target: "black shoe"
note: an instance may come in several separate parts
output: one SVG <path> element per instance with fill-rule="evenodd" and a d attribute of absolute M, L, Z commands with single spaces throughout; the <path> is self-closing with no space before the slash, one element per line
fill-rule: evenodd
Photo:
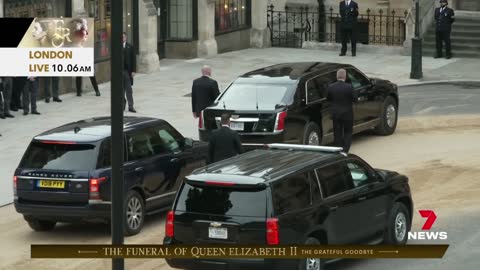
<path fill-rule="evenodd" d="M 12 108 L 9 110 L 17 112 L 19 110 L 16 108 Z"/>
<path fill-rule="evenodd" d="M 29 112 L 23 112 L 23 114 L 24 116 L 29 114 Z"/>
<path fill-rule="evenodd" d="M 0 118 L 1 119 L 5 119 L 5 116 L 1 115 Z"/>
<path fill-rule="evenodd" d="M 45 99 L 45 102 L 48 103 L 50 102 L 50 99 L 46 98 L 48 99 Z"/>
<path fill-rule="evenodd" d="M 101 94 L 100 92 L 96 92 L 96 95 L 97 97 L 102 95 Z"/>
<path fill-rule="evenodd" d="M 33 111 L 32 114 L 39 115 L 41 114 L 37 111 Z"/>
<path fill-rule="evenodd" d="M 137 111 L 133 108 L 131 108 L 130 107 L 129 112 L 136 113 Z"/>
<path fill-rule="evenodd" d="M 436 59 L 443 57 L 442 55 L 438 55 L 434 56 L 435 60 Z"/>
<path fill-rule="evenodd" d="M 58 98 L 53 98 L 53 102 L 62 102 L 62 100 Z"/>
<path fill-rule="evenodd" d="M 453 57 L 451 55 L 447 55 L 446 58 L 447 59 L 451 59 Z"/>
<path fill-rule="evenodd" d="M 5 117 L 9 118 L 13 118 L 16 117 L 10 114 L 6 114 Z"/>
<path fill-rule="evenodd" d="M 356 57 L 356 53 L 352 53 L 352 57 Z"/>
<path fill-rule="evenodd" d="M 81 97 L 83 95 L 81 93 L 77 93 L 77 97 Z"/>
<path fill-rule="evenodd" d="M 340 53 L 339 56 L 345 56 L 347 54 L 345 53 Z"/>

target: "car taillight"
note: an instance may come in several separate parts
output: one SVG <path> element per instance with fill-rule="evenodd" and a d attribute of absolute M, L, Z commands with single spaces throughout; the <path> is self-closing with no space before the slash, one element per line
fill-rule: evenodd
<path fill-rule="evenodd" d="M 17 187 L 17 176 L 13 176 L 13 183 L 14 195 L 16 195 Z"/>
<path fill-rule="evenodd" d="M 285 119 L 287 115 L 287 112 L 285 111 L 277 113 L 277 114 L 274 131 L 283 131 L 285 128 Z"/>
<path fill-rule="evenodd" d="M 202 110 L 199 115 L 198 129 L 199 128 L 201 130 L 205 130 L 204 121 L 204 113 Z"/>
<path fill-rule="evenodd" d="M 100 184 L 106 180 L 106 177 L 101 177 L 103 178 L 91 178 L 89 181 L 89 199 L 92 200 L 99 200 L 101 199 L 100 196 L 99 188 Z"/>
<path fill-rule="evenodd" d="M 278 219 L 276 218 L 268 218 L 266 222 L 266 239 L 267 245 L 278 245 L 279 243 L 279 232 Z"/>
<path fill-rule="evenodd" d="M 209 185 L 220 186 L 233 186 L 236 184 L 232 182 L 228 182 L 212 181 L 205 181 L 205 184 Z"/>
<path fill-rule="evenodd" d="M 167 215 L 166 223 L 165 228 L 165 235 L 168 237 L 174 237 L 174 213 L 173 211 L 169 211 Z"/>

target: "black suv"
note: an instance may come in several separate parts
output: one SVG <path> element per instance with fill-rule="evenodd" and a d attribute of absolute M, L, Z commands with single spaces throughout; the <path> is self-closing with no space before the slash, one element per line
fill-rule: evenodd
<path fill-rule="evenodd" d="M 407 177 L 392 171 L 374 169 L 359 157 L 341 152 L 341 148 L 330 147 L 276 144 L 271 144 L 264 150 L 255 150 L 197 170 L 187 178 L 180 188 L 171 211 L 167 214 L 165 244 L 170 245 L 234 244 L 245 245 L 265 244 L 272 245 L 332 245 L 355 244 L 377 244 L 382 242 L 390 244 L 405 244 L 411 227 L 413 204 Z M 270 269 L 321 269 L 326 261 L 315 258 L 304 260 L 253 260 L 199 259 L 190 260 L 180 259 L 167 259 L 169 265 L 176 268 L 221 269 L 249 269 L 256 267 Z"/>
<path fill-rule="evenodd" d="M 110 220 L 111 190 L 111 161 L 110 157 L 111 145 L 111 121 L 109 117 L 79 121 L 62 126 L 34 137 L 14 174 L 14 204 L 17 212 L 21 213 L 32 229 L 39 231 L 52 230 L 57 222 L 96 221 L 106 221 Z M 185 138 L 167 122 L 160 119 L 148 118 L 124 117 L 125 140 L 124 175 L 125 205 L 125 234 L 130 235 L 137 234 L 142 228 L 145 214 L 149 214 L 170 208 L 176 193 L 185 176 L 190 174 L 194 169 L 205 166 L 207 157 L 207 144 Z"/>
<path fill-rule="evenodd" d="M 345 64 L 310 62 L 302 63 L 294 63 L 280 64 L 263 68 L 244 74 L 234 81 L 217 99 L 214 104 L 203 111 L 199 123 L 199 136 L 202 141 L 208 141 L 211 131 L 220 127 L 220 117 L 224 112 L 231 115 L 231 129 L 238 131 L 243 143 L 289 143 L 315 145 L 330 144 L 333 140 L 333 124 L 331 118 L 330 105 L 326 98 L 326 90 L 329 85 L 336 81 L 336 73 L 339 68 L 347 69 L 347 82 L 351 83 L 358 96 L 358 101 L 354 106 L 354 133 L 372 129 L 381 135 L 390 135 L 395 131 L 397 123 L 399 100 L 396 85 L 386 80 L 369 78 L 353 66 Z"/>

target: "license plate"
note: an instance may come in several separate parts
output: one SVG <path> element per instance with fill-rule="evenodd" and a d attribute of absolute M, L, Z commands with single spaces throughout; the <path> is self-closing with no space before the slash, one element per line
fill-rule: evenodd
<path fill-rule="evenodd" d="M 230 128 L 233 130 L 239 131 L 243 131 L 244 129 L 244 123 L 242 122 L 231 122 L 230 124 Z"/>
<path fill-rule="evenodd" d="M 63 189 L 65 186 L 65 181 L 61 181 L 47 180 L 39 180 L 38 185 L 38 187 L 43 188 L 50 188 Z"/>
<path fill-rule="evenodd" d="M 228 239 L 228 232 L 227 228 L 219 228 L 209 227 L 209 238 L 222 239 Z"/>

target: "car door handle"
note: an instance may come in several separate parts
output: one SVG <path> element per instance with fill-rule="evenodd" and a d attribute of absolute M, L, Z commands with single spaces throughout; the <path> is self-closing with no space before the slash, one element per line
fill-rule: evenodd
<path fill-rule="evenodd" d="M 358 201 L 363 201 L 367 199 L 367 197 L 365 196 L 358 198 Z"/>
<path fill-rule="evenodd" d="M 173 158 L 169 161 L 173 163 L 180 161 L 179 160 L 178 158 L 177 158 Z"/>
<path fill-rule="evenodd" d="M 329 208 L 331 212 L 332 211 L 335 211 L 340 207 L 338 206 L 334 206 Z"/>
<path fill-rule="evenodd" d="M 138 167 L 134 169 L 135 173 L 140 174 L 144 172 L 144 168 L 142 167 Z"/>

